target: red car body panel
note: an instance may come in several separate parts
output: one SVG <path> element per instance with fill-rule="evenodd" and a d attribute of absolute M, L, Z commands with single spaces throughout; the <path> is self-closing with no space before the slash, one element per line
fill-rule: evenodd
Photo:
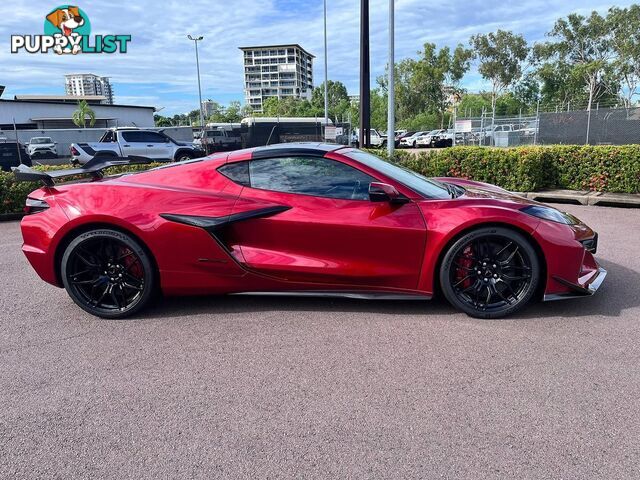
<path fill-rule="evenodd" d="M 594 232 L 584 224 L 567 225 L 546 221 L 522 212 L 521 207 L 535 203 L 494 186 L 462 179 L 440 179 L 465 187 L 467 192 L 458 198 L 439 200 L 426 199 L 404 185 L 345 155 L 351 150 L 337 149 L 321 152 L 324 157 L 350 165 L 395 188 L 410 201 L 403 204 L 379 203 L 363 200 L 344 200 L 262 190 L 236 184 L 216 170 L 226 163 L 251 160 L 256 149 L 211 156 L 202 161 L 92 182 L 45 187 L 32 193 L 30 197 L 46 201 L 50 208 L 40 213 L 25 216 L 22 222 L 25 255 L 43 280 L 61 287 L 58 269 L 62 251 L 75 232 L 97 226 L 118 228 L 137 237 L 151 253 L 159 272 L 161 288 L 166 295 L 304 291 L 359 291 L 401 293 L 430 297 L 435 291 L 439 263 L 447 247 L 465 231 L 483 225 L 502 225 L 522 231 L 534 241 L 544 263 L 546 274 L 545 295 L 569 294 L 577 288 L 586 288 L 597 275 L 598 263 L 579 241 L 594 237 Z M 161 215 L 176 215 L 221 219 L 272 208 L 285 208 L 274 215 L 231 223 L 215 234 L 196 226 L 169 220 Z"/>

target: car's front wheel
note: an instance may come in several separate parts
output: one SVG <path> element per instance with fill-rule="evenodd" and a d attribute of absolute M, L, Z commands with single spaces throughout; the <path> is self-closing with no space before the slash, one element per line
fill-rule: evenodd
<path fill-rule="evenodd" d="M 445 254 L 439 273 L 440 284 L 444 295 L 453 306 L 473 317 L 482 318 L 497 318 L 512 314 L 524 307 L 534 297 L 540 278 L 540 263 L 531 242 L 523 235 L 507 228 L 497 227 L 486 227 L 469 232 L 454 243 Z"/>
<path fill-rule="evenodd" d="M 76 304 L 86 311 L 99 317 L 112 319 L 121 318 L 131 315 L 143 308 L 153 297 L 155 279 L 155 272 L 151 260 L 145 250 L 135 239 L 119 231 L 108 229 L 97 229 L 82 233 L 72 240 L 66 248 L 61 261 L 61 275 L 65 289 Z"/>
<path fill-rule="evenodd" d="M 194 156 L 191 152 L 181 151 L 183 152 L 178 152 L 175 156 L 174 161 L 179 162 L 186 161 L 191 159 L 195 157 Z"/>

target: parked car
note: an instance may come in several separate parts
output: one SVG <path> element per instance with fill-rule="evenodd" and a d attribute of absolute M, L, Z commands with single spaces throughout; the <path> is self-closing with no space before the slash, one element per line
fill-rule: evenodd
<path fill-rule="evenodd" d="M 519 125 L 518 131 L 522 132 L 523 135 L 528 136 L 534 136 L 536 133 L 538 129 L 538 121 L 536 120 L 532 120 L 520 126 Z"/>
<path fill-rule="evenodd" d="M 205 130 L 204 141 L 202 138 L 198 138 L 194 143 L 200 148 L 208 152 L 214 152 L 228 150 L 234 150 L 241 147 L 241 137 L 238 135 L 234 135 L 232 131 L 227 129 L 217 127 L 215 128 Z"/>
<path fill-rule="evenodd" d="M 387 138 L 379 133 L 376 129 L 372 128 L 370 131 L 370 143 L 371 147 L 377 148 L 381 148 L 386 146 Z M 359 129 L 354 129 L 354 135 L 356 139 L 354 146 L 359 147 Z"/>
<path fill-rule="evenodd" d="M 416 133 L 415 131 L 409 131 L 403 130 L 405 131 L 398 131 L 403 133 L 397 133 L 395 140 L 395 147 L 399 148 L 400 147 L 400 143 L 402 139 L 410 136 Z"/>
<path fill-rule="evenodd" d="M 496 125 L 490 126 L 492 125 L 486 126 L 480 130 L 478 136 L 485 139 L 485 143 L 488 139 L 490 141 L 495 135 L 495 133 L 502 132 L 510 132 L 515 130 L 518 128 L 514 128 L 514 125 L 508 124 L 501 125 Z"/>
<path fill-rule="evenodd" d="M 26 201 L 26 215 L 22 221 L 23 252 L 42 280 L 65 289 L 79 308 L 102 318 L 122 318 L 148 306 L 157 291 L 168 295 L 264 293 L 273 295 L 330 296 L 372 299 L 428 300 L 439 290 L 454 307 L 476 318 L 497 318 L 515 313 L 542 295 L 548 301 L 595 294 L 607 274 L 594 258 L 598 237 L 593 230 L 576 218 L 493 185 L 459 178 L 429 179 L 355 148 L 317 143 L 286 143 L 216 155 L 115 178 L 102 178 L 102 171 L 111 163 L 97 157 L 83 167 L 64 171 L 37 171 L 21 165 L 15 172 L 18 181 L 40 181 L 48 186 L 31 192 Z M 82 174 L 93 177 L 93 182 L 55 185 L 57 179 Z"/>
<path fill-rule="evenodd" d="M 419 131 L 412 134 L 414 135 L 404 137 L 400 140 L 399 147 L 411 147 L 415 148 L 417 146 L 416 142 L 418 137 L 428 132 L 425 131 Z"/>
<path fill-rule="evenodd" d="M 52 140 L 51 137 L 32 137 L 26 145 L 26 150 L 30 158 L 34 159 L 37 158 L 57 158 L 57 143 Z"/>
<path fill-rule="evenodd" d="M 446 133 L 446 129 L 436 129 L 425 133 L 416 138 L 416 147 L 428 147 L 426 148 L 434 147 L 437 139 L 439 135 L 442 135 Z"/>
<path fill-rule="evenodd" d="M 6 136 L 4 140 L 0 140 L 0 169 L 4 171 L 11 171 L 11 167 L 16 167 L 22 163 L 24 165 L 31 166 L 32 163 L 23 145 L 18 142 L 6 139 Z"/>
<path fill-rule="evenodd" d="M 84 164 L 96 156 L 103 157 L 127 157 L 132 156 L 145 157 L 155 161 L 182 161 L 203 156 L 204 152 L 201 148 L 195 147 L 193 143 L 176 141 L 161 131 L 156 131 L 133 128 L 114 128 L 107 131 L 98 142 L 88 143 L 72 143 L 70 147 L 72 162 L 76 164 Z"/>

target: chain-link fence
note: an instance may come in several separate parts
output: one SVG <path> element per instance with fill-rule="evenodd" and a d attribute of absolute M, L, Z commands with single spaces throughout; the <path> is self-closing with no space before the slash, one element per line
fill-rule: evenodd
<path fill-rule="evenodd" d="M 474 145 L 503 147 L 534 144 L 540 145 L 563 144 L 619 145 L 640 143 L 640 106 L 631 108 L 594 108 L 590 111 L 584 110 L 541 112 L 533 115 L 495 116 L 486 113 L 478 117 L 466 118 L 457 118 L 455 123 L 456 145 Z"/>

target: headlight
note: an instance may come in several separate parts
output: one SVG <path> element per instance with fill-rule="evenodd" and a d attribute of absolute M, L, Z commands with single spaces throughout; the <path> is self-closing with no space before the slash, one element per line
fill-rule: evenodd
<path fill-rule="evenodd" d="M 545 220 L 568 225 L 574 225 L 580 223 L 578 219 L 573 216 L 550 207 L 534 205 L 530 205 L 521 209 L 522 212 Z"/>

